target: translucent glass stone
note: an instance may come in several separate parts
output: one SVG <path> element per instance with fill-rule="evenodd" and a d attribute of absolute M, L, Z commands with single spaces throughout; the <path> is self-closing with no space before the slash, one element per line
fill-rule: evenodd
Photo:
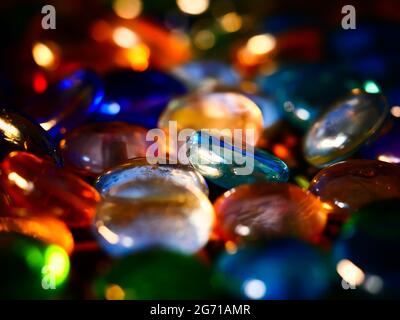
<path fill-rule="evenodd" d="M 24 108 L 25 112 L 30 115 L 53 137 L 59 137 L 69 130 L 80 125 L 97 109 L 104 94 L 103 84 L 100 78 L 95 73 L 85 70 L 79 70 L 50 86 L 44 93 L 40 95 Z"/>
<path fill-rule="evenodd" d="M 218 230 L 223 238 L 227 240 L 240 241 L 252 241 L 256 240 L 280 237 L 295 237 L 310 241 L 317 241 L 321 235 L 327 222 L 327 216 L 329 212 L 329 208 L 314 195 L 310 192 L 288 183 L 258 183 L 260 184 L 242 185 L 227 192 L 216 200 L 214 206 L 216 213 Z"/>
<path fill-rule="evenodd" d="M 351 160 L 338 163 L 330 166 L 322 170 L 312 179 L 309 190 L 320 197 L 322 201 L 326 202 L 335 207 L 335 211 L 346 215 L 366 204 L 376 201 L 391 198 L 400 198 L 400 167 L 389 163 L 373 160 L 363 160 Z"/>
<path fill-rule="evenodd" d="M 75 171 L 81 174 L 93 176 L 97 176 L 106 169 L 120 164 L 132 158 L 146 156 L 146 151 L 150 144 L 146 139 L 147 130 L 138 126 L 121 122 L 111 122 L 107 123 L 94 123 L 79 127 L 69 132 L 60 143 L 60 147 L 65 166 L 71 168 Z"/>
<path fill-rule="evenodd" d="M 347 158 L 378 133 L 385 121 L 389 112 L 387 104 L 383 96 L 372 94 L 361 93 L 359 94 L 353 94 L 336 103 L 318 120 L 314 123 L 305 136 L 304 149 L 304 154 L 307 161 L 313 165 L 319 167 L 323 167 Z"/>
<path fill-rule="evenodd" d="M 189 165 L 173 164 L 149 164 L 145 158 L 137 158 L 106 171 L 101 176 L 97 178 L 95 186 L 98 191 L 105 197 L 111 189 L 126 183 L 138 180 L 155 179 L 162 179 L 189 187 L 193 186 L 198 188 L 208 196 L 208 187 L 203 177 Z"/>
<path fill-rule="evenodd" d="M 241 184 L 251 183 L 263 181 L 270 181 L 287 182 L 289 175 L 289 171 L 287 166 L 283 161 L 268 153 L 259 149 L 255 148 L 253 153 L 245 149 L 239 148 L 204 132 L 198 131 L 192 135 L 186 144 L 188 159 L 194 168 L 206 178 L 220 186 L 227 189 L 235 187 Z"/>
<path fill-rule="evenodd" d="M 279 240 L 269 242 L 263 245 L 253 246 L 246 246 L 233 253 L 225 253 L 218 259 L 216 268 L 221 275 L 225 284 L 225 288 L 237 298 L 245 299 L 264 300 L 309 299 L 315 299 L 322 298 L 329 288 L 333 279 L 332 272 L 327 259 L 317 248 L 294 240 Z"/>
<path fill-rule="evenodd" d="M 172 73 L 187 85 L 190 89 L 211 88 L 218 86 L 235 87 L 239 85 L 240 81 L 240 77 L 237 72 L 228 65 L 217 61 L 193 61 L 177 67 L 173 69 Z"/>
<path fill-rule="evenodd" d="M 241 129 L 244 133 L 244 130 L 249 129 L 254 131 L 254 141 L 248 141 L 254 144 L 262 133 L 263 123 L 263 117 L 260 109 L 254 102 L 245 96 L 238 93 L 226 92 L 222 93 L 192 94 L 171 101 L 160 117 L 158 127 L 168 132 L 169 130 L 170 121 L 177 121 L 177 130 L 188 129 L 198 130 L 205 129 L 215 129 L 220 131 L 227 130 L 233 134 L 235 129 Z"/>
<path fill-rule="evenodd" d="M 95 232 L 99 239 L 101 246 L 110 254 L 116 256 L 125 255 L 135 251 L 146 249 L 150 247 L 162 247 L 185 253 L 193 253 L 201 249 L 208 241 L 214 220 L 214 210 L 208 198 L 199 189 L 176 184 L 169 180 L 159 179 L 133 181 L 110 189 L 108 195 L 98 204 L 95 220 Z"/>

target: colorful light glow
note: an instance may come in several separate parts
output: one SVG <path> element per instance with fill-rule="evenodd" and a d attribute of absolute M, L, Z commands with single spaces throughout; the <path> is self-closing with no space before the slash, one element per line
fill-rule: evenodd
<path fill-rule="evenodd" d="M 119 46 L 123 48 L 130 48 L 138 44 L 139 42 L 139 37 L 131 30 L 125 27 L 117 27 L 114 31 L 112 36 L 115 43 Z"/>
<path fill-rule="evenodd" d="M 60 247 L 56 245 L 50 245 L 46 250 L 44 255 L 45 259 L 45 265 L 55 278 L 55 284 L 59 285 L 63 284 L 68 276 L 70 268 L 69 258 L 66 252 Z"/>
<path fill-rule="evenodd" d="M 142 10 L 142 2 L 139 0 L 115 0 L 113 4 L 113 9 L 116 14 L 120 17 L 126 19 L 131 19 L 135 18 L 141 14 Z"/>
<path fill-rule="evenodd" d="M 257 35 L 250 38 L 247 43 L 247 47 L 250 52 L 257 55 L 263 55 L 268 53 L 272 51 L 276 46 L 276 40 L 274 36 L 270 34 L 260 34 L 262 35 Z"/>
<path fill-rule="evenodd" d="M 213 47 L 215 43 L 215 37 L 213 33 L 209 30 L 200 30 L 200 31 L 196 33 L 194 39 L 194 43 L 196 47 L 202 50 L 207 50 Z"/>
<path fill-rule="evenodd" d="M 219 20 L 220 24 L 224 31 L 232 33 L 238 31 L 242 26 L 242 18 L 235 12 L 229 12 L 221 17 Z"/>
<path fill-rule="evenodd" d="M 42 67 L 47 68 L 51 68 L 55 63 L 55 59 L 56 61 L 55 55 L 49 46 L 43 43 L 39 42 L 38 42 L 34 44 L 32 51 L 33 58 L 36 64 L 37 64 Z"/>
<path fill-rule="evenodd" d="M 131 48 L 127 51 L 126 56 L 129 62 L 132 69 L 138 71 L 143 71 L 147 69 L 149 67 L 150 51 L 149 47 L 146 44 L 142 43 Z"/>
<path fill-rule="evenodd" d="M 198 15 L 203 13 L 208 9 L 209 5 L 209 0 L 177 0 L 177 5 L 182 12 L 193 15 Z"/>

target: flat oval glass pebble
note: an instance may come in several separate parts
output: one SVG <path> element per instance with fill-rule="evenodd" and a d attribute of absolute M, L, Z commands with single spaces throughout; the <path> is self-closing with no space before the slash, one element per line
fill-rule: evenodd
<path fill-rule="evenodd" d="M 105 75 L 105 97 L 96 115 L 96 119 L 106 121 L 123 121 L 140 125 L 150 128 L 156 127 L 159 116 L 168 103 L 175 97 L 185 94 L 187 90 L 177 79 L 165 73 L 155 70 L 149 70 L 141 72 L 137 72 L 130 70 L 116 70 Z"/>
<path fill-rule="evenodd" d="M 235 129 L 248 130 L 253 130 L 254 134 L 254 140 L 247 143 L 255 143 L 262 132 L 263 124 L 263 119 L 261 111 L 257 105 L 251 100 L 242 94 L 230 92 L 222 93 L 193 94 L 172 100 L 159 118 L 158 127 L 162 129 L 166 132 L 169 132 L 170 122 L 176 121 L 178 131 L 185 129 L 199 130 L 204 129 L 215 129 L 219 131 L 227 130 L 233 134 Z"/>
<path fill-rule="evenodd" d="M 68 254 L 71 254 L 74 246 L 74 241 L 71 232 L 61 220 L 48 216 L 30 216 L 24 209 L 18 211 L 19 216 L 0 216 L 0 233 L 11 233 L 9 232 L 17 233 L 37 239 L 49 244 L 56 244 L 63 248 Z"/>
<path fill-rule="evenodd" d="M 239 148 L 204 132 L 198 131 L 192 135 L 186 144 L 187 150 L 187 157 L 193 167 L 206 178 L 220 186 L 227 189 L 235 187 L 241 184 L 251 183 L 263 181 L 274 181 L 285 182 L 288 180 L 289 172 L 288 168 L 284 162 L 266 152 L 256 148 L 249 150 Z"/>
<path fill-rule="evenodd" d="M 111 122 L 109 123 L 94 123 L 79 127 L 69 132 L 60 143 L 60 147 L 65 166 L 81 174 L 93 176 L 97 176 L 106 169 L 115 166 L 135 157 L 142 157 L 146 156 L 146 151 L 150 144 L 146 139 L 147 130 L 138 126 L 121 122 Z"/>
<path fill-rule="evenodd" d="M 270 242 L 264 245 L 254 246 L 247 246 L 239 249 L 234 253 L 225 253 L 218 259 L 216 268 L 223 278 L 224 287 L 236 297 L 241 299 L 268 300 L 307 299 L 321 299 L 330 286 L 332 278 L 332 272 L 325 256 L 315 247 L 293 240 L 280 240 Z"/>
<path fill-rule="evenodd" d="M 196 171 L 191 166 L 178 164 L 151 164 L 147 162 L 146 158 L 136 158 L 138 159 L 133 159 L 128 162 L 104 172 L 96 181 L 95 186 L 101 195 L 106 196 L 111 189 L 128 182 L 131 182 L 136 180 L 157 179 L 163 179 L 189 187 L 195 186 L 208 196 L 209 191 L 208 187 L 203 177 Z"/>
<path fill-rule="evenodd" d="M 309 241 L 317 241 L 320 237 L 326 225 L 329 208 L 310 192 L 288 183 L 258 183 L 260 184 L 242 185 L 227 192 L 216 200 L 214 206 L 216 213 L 218 230 L 224 239 L 237 241 L 244 240 L 255 240 L 278 237 L 294 237 Z"/>
<path fill-rule="evenodd" d="M 400 277 L 398 271 L 400 267 L 400 261 L 396 252 L 400 251 L 400 235 L 398 231 L 400 228 L 400 198 L 374 202 L 362 207 L 354 213 L 344 226 L 340 237 L 335 244 L 334 249 L 334 255 L 338 272 L 343 279 L 351 285 L 368 293 L 373 296 L 381 296 L 392 297 L 400 295 Z"/>
<path fill-rule="evenodd" d="M 49 87 L 44 93 L 40 95 L 24 108 L 25 112 L 30 115 L 53 137 L 59 137 L 69 130 L 80 125 L 97 109 L 104 94 L 103 84 L 100 78 L 93 72 L 86 70 L 78 70 L 60 81 Z"/>
<path fill-rule="evenodd" d="M 131 300 L 154 299 L 207 299 L 221 297 L 221 292 L 214 286 L 215 282 L 212 278 L 211 270 L 195 257 L 180 254 L 173 252 L 157 250 L 143 252 L 134 254 L 114 261 L 110 267 L 97 274 L 93 285 L 94 289 L 95 297 L 110 300 Z"/>
<path fill-rule="evenodd" d="M 26 151 L 42 157 L 49 157 L 58 163 L 60 162 L 55 146 L 52 143 L 46 132 L 38 125 L 34 123 L 27 118 L 13 111 L 4 108 L 0 108 L 0 157 L 2 158 L 12 151 Z"/>
<path fill-rule="evenodd" d="M 61 168 L 57 168 L 49 161 L 40 158 L 26 152 L 13 152 L 6 157 L 0 165 L 1 169 L 0 182 L 4 189 L 10 197 L 14 205 L 24 208 L 31 209 L 33 213 L 42 211 L 54 216 L 58 217 L 72 227 L 82 227 L 90 224 L 95 213 L 96 205 L 100 197 L 96 190 L 78 177 Z"/>
<path fill-rule="evenodd" d="M 305 136 L 304 147 L 304 153 L 306 160 L 314 166 L 321 167 L 340 161 L 348 157 L 356 151 L 370 139 L 374 137 L 381 128 L 388 115 L 389 110 L 386 102 L 383 96 L 373 94 L 361 93 L 351 95 L 333 105 L 327 113 L 314 123 Z"/>
<path fill-rule="evenodd" d="M 396 197 L 400 197 L 400 168 L 396 165 L 384 162 L 373 160 L 363 160 L 351 160 L 338 163 L 330 166 L 322 170 L 313 178 L 309 187 L 310 191 L 320 197 L 322 201 L 326 202 L 332 205 L 338 213 L 348 214 L 364 205 L 376 201 Z"/>
<path fill-rule="evenodd" d="M 177 67 L 172 70 L 172 73 L 190 88 L 194 90 L 202 88 L 212 88 L 218 86 L 235 87 L 239 85 L 240 81 L 240 77 L 238 73 L 227 64 L 217 61 L 213 61 L 193 61 Z"/>
<path fill-rule="evenodd" d="M 0 294 L 0 299 L 47 299 L 60 297 L 66 286 L 65 286 L 69 276 L 70 264 L 69 258 L 66 252 L 60 247 L 54 244 L 48 246 L 42 242 L 35 239 L 19 235 L 15 233 L 0 233 L 0 271 L 3 276 Z"/>
<path fill-rule="evenodd" d="M 201 249 L 208 241 L 214 220 L 214 210 L 208 198 L 196 188 L 191 188 L 173 183 L 169 180 L 159 179 L 133 181 L 110 189 L 108 196 L 102 199 L 98 206 L 95 221 L 95 232 L 102 247 L 110 254 L 115 256 L 124 255 L 151 247 L 162 247 L 185 253 L 193 253 Z"/>

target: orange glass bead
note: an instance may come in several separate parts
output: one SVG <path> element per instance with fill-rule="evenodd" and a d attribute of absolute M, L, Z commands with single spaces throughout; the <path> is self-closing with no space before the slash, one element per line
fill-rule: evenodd
<path fill-rule="evenodd" d="M 322 233 L 326 224 L 329 208 L 310 192 L 288 183 L 261 183 L 259 184 L 252 184 L 242 185 L 227 192 L 217 199 L 214 205 L 217 217 L 218 229 L 218 233 L 226 240 L 240 241 L 241 240 L 257 240 L 265 238 L 288 237 L 295 237 L 310 241 L 317 241 Z"/>
<path fill-rule="evenodd" d="M 12 232 L 35 238 L 50 244 L 56 244 L 65 249 L 68 254 L 72 253 L 74 246 L 74 242 L 72 234 L 64 222 L 53 217 L 45 216 L 26 216 L 22 217 L 18 216 L 0 216 L 0 232 Z"/>
<path fill-rule="evenodd" d="M 0 182 L 3 188 L 10 198 L 15 206 L 23 208 L 50 213 L 64 221 L 71 227 L 81 227 L 88 226 L 91 222 L 95 212 L 96 205 L 100 198 L 96 190 L 80 178 L 70 173 L 64 169 L 58 168 L 52 163 L 27 152 L 11 152 L 3 161 L 0 166 L 1 170 Z"/>

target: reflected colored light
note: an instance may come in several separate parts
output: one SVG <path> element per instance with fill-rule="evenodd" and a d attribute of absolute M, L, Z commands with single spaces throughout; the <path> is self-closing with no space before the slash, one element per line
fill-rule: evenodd
<path fill-rule="evenodd" d="M 2 119 L 0 119 L 0 130 L 1 130 L 3 135 L 11 142 L 14 142 L 14 140 L 19 140 L 20 136 L 20 131 L 16 127 Z"/>
<path fill-rule="evenodd" d="M 393 106 L 391 109 L 391 114 L 395 117 L 400 117 L 400 106 Z"/>
<path fill-rule="evenodd" d="M 43 129 L 47 131 L 54 127 L 57 123 L 58 122 L 54 119 L 52 119 L 48 121 L 43 123 L 40 123 L 40 125 Z"/>
<path fill-rule="evenodd" d="M 265 294 L 267 290 L 265 283 L 263 281 L 256 279 L 251 279 L 246 281 L 243 285 L 243 289 L 246 296 L 251 299 L 258 299 L 262 298 Z"/>
<path fill-rule="evenodd" d="M 259 55 L 263 55 L 268 53 L 274 49 L 276 45 L 276 42 L 275 37 L 269 34 L 261 34 L 263 35 L 258 35 L 254 36 L 248 40 L 247 45 L 248 50 L 252 53 L 255 54 Z"/>
<path fill-rule="evenodd" d="M 149 47 L 143 43 L 141 43 L 128 50 L 126 55 L 132 69 L 138 71 L 143 71 L 147 69 L 149 67 L 150 51 Z"/>
<path fill-rule="evenodd" d="M 242 18 L 235 12 L 229 12 L 221 17 L 220 20 L 220 24 L 224 31 L 229 32 L 235 32 L 239 30 L 242 26 Z"/>
<path fill-rule="evenodd" d="M 42 73 L 38 72 L 34 74 L 32 83 L 34 91 L 37 93 L 41 93 L 45 91 L 46 90 L 48 85 L 45 77 Z"/>
<path fill-rule="evenodd" d="M 242 236 L 246 236 L 250 234 L 250 228 L 247 226 L 239 224 L 235 228 L 235 232 L 240 235 Z"/>
<path fill-rule="evenodd" d="M 40 66 L 45 68 L 49 68 L 53 66 L 55 62 L 55 56 L 51 49 L 46 45 L 43 43 L 39 42 L 34 44 L 32 51 L 33 58 L 36 63 Z"/>
<path fill-rule="evenodd" d="M 335 137 L 328 137 L 322 140 L 317 144 L 318 148 L 323 149 L 338 148 L 343 145 L 347 138 L 344 134 L 340 133 Z"/>
<path fill-rule="evenodd" d="M 378 160 L 385 162 L 392 163 L 400 163 L 400 158 L 396 157 L 397 156 L 385 155 L 379 155 L 378 158 Z"/>
<path fill-rule="evenodd" d="M 310 184 L 310 183 L 307 179 L 306 177 L 302 176 L 295 176 L 294 179 L 297 185 L 303 189 L 308 189 Z"/>
<path fill-rule="evenodd" d="M 237 252 L 237 248 L 236 244 L 232 241 L 227 241 L 225 244 L 225 248 L 228 253 L 231 254 L 235 254 Z"/>
<path fill-rule="evenodd" d="M 363 271 L 353 263 L 350 260 L 344 259 L 337 264 L 337 268 L 336 268 L 339 275 L 348 283 L 354 286 L 356 286 L 362 284 L 365 278 L 365 275 Z"/>
<path fill-rule="evenodd" d="M 364 85 L 364 90 L 368 93 L 374 94 L 375 93 L 379 93 L 380 91 L 380 89 L 377 84 L 373 81 L 366 81 Z"/>
<path fill-rule="evenodd" d="M 278 157 L 282 159 L 288 158 L 290 156 L 290 152 L 289 151 L 284 145 L 280 144 L 277 144 L 273 146 L 273 150 L 272 150 L 274 154 Z"/>
<path fill-rule="evenodd" d="M 116 14 L 120 17 L 126 19 L 132 19 L 140 15 L 140 14 L 142 10 L 142 2 L 139 0 L 115 0 L 113 4 L 113 9 Z"/>
<path fill-rule="evenodd" d="M 110 102 L 108 103 L 103 103 L 100 108 L 100 112 L 104 114 L 113 115 L 114 115 L 119 113 L 121 109 L 120 105 L 116 102 Z"/>
<path fill-rule="evenodd" d="M 12 172 L 8 174 L 8 179 L 11 181 L 21 189 L 26 190 L 24 191 L 30 192 L 34 189 L 34 185 L 32 182 L 28 181 L 19 175 L 15 172 Z"/>
<path fill-rule="evenodd" d="M 300 119 L 305 121 L 309 119 L 310 118 L 310 114 L 306 109 L 300 108 L 295 112 L 295 113 L 298 118 L 300 118 Z"/>
<path fill-rule="evenodd" d="M 101 224 L 99 225 L 98 226 L 98 231 L 100 235 L 102 235 L 105 240 L 112 244 L 117 244 L 119 241 L 119 237 L 117 234 L 113 232 L 105 226 Z"/>
<path fill-rule="evenodd" d="M 105 291 L 105 296 L 107 300 L 124 300 L 125 296 L 125 292 L 119 285 L 113 284 L 109 284 L 111 285 L 108 285 Z"/>
<path fill-rule="evenodd" d="M 196 47 L 202 50 L 207 50 L 213 47 L 215 43 L 215 37 L 213 33 L 209 30 L 202 30 L 198 32 L 197 32 L 194 38 L 194 43 Z"/>
<path fill-rule="evenodd" d="M 139 40 L 138 36 L 131 30 L 127 28 L 123 27 L 117 27 L 114 31 L 112 36 L 115 43 L 119 46 L 125 48 L 130 48 L 138 44 Z"/>
<path fill-rule="evenodd" d="M 99 20 L 94 23 L 91 28 L 90 32 L 93 39 L 99 42 L 103 42 L 108 40 L 111 36 L 112 32 L 112 28 L 111 27 L 107 22 L 103 20 Z"/>
<path fill-rule="evenodd" d="M 66 252 L 60 247 L 56 245 L 50 245 L 45 252 L 45 266 L 47 266 L 52 275 L 55 276 L 55 282 L 59 285 L 63 283 L 66 279 L 69 273 L 70 265 L 69 258 Z"/>
<path fill-rule="evenodd" d="M 378 294 L 383 288 L 383 280 L 378 276 L 375 275 L 371 275 L 367 277 L 365 282 L 364 284 L 365 290 L 372 294 Z"/>
<path fill-rule="evenodd" d="M 176 1 L 177 5 L 182 12 L 193 15 L 198 15 L 204 12 L 208 9 L 209 5 L 209 0 L 178 0 Z"/>

